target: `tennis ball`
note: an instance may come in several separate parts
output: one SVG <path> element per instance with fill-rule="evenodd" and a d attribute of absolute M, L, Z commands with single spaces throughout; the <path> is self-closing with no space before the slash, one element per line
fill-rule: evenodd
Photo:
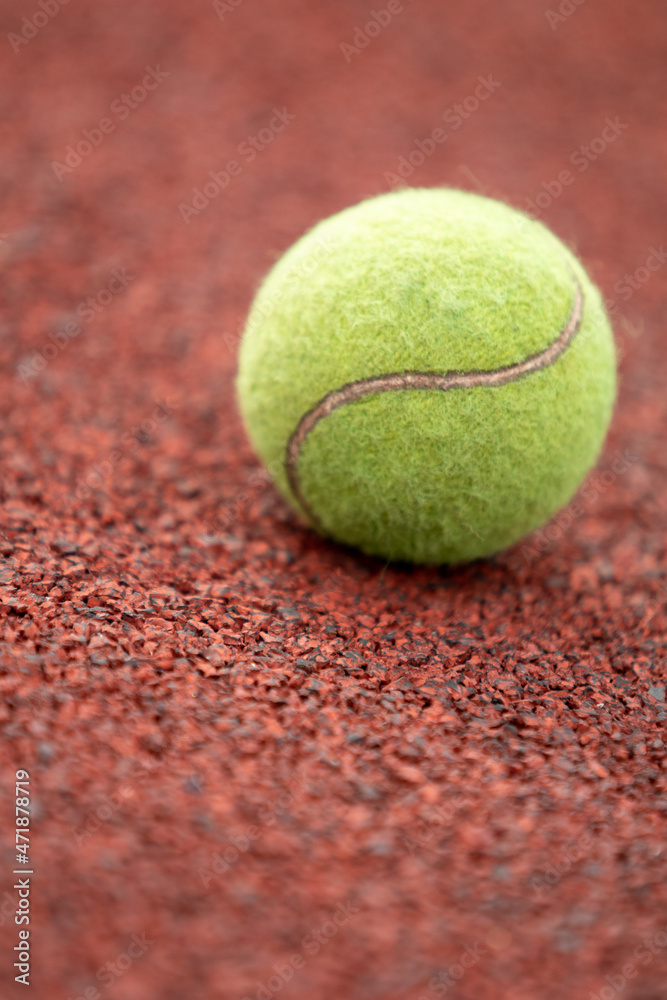
<path fill-rule="evenodd" d="M 470 193 L 446 189 L 407 189 L 366 200 L 319 223 L 282 256 L 259 288 L 241 342 L 238 384 L 241 411 L 251 440 L 287 500 L 319 533 L 387 559 L 429 563 L 458 563 L 498 552 L 546 521 L 571 498 L 599 454 L 612 413 L 616 389 L 614 341 L 600 295 L 575 255 L 544 226 L 502 203 Z"/>

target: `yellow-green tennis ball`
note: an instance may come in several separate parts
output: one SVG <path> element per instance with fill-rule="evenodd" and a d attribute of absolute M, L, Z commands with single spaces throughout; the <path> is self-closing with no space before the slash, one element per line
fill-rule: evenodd
<path fill-rule="evenodd" d="M 600 295 L 576 257 L 546 227 L 498 201 L 450 189 L 409 189 L 369 199 L 319 223 L 287 251 L 264 280 L 253 305 L 241 345 L 238 390 L 244 422 L 256 449 L 291 505 L 321 533 L 381 557 L 425 563 L 455 563 L 495 553 L 543 523 L 571 498 L 599 454 L 611 415 L 617 387 L 613 338 Z"/>

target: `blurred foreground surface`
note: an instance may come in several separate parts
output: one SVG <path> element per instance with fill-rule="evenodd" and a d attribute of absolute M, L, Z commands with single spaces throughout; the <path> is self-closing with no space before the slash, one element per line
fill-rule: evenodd
<path fill-rule="evenodd" d="M 370 9 L 361 3 L 310 5 L 305 0 L 67 4 L 47 16 L 13 0 L 2 7 L 2 227 L 0 599 L 3 863 L 2 996 L 26 996 L 14 979 L 14 770 L 28 769 L 32 797 L 31 996 L 45 998 L 361 1000 L 453 996 L 478 1000 L 664 999 L 667 964 L 665 737 L 665 560 L 667 513 L 664 186 L 667 26 L 659 0 L 580 4 L 565 15 L 522 0 L 447 8 L 433 0 Z M 576 248 L 611 302 L 621 357 L 620 402 L 607 447 L 576 508 L 517 548 L 488 562 L 452 571 L 385 566 L 320 541 L 301 528 L 259 473 L 236 414 L 233 379 L 239 327 L 257 283 L 278 254 L 317 219 L 392 185 L 401 176 L 411 185 L 458 185 L 542 211 L 545 222 Z"/>

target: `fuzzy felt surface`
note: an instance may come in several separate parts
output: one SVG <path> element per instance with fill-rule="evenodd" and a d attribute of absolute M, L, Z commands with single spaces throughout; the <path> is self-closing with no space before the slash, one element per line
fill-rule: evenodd
<path fill-rule="evenodd" d="M 564 328 L 573 307 L 576 274 L 584 292 L 583 320 L 573 342 L 555 363 L 505 386 L 444 391 L 391 391 L 362 398 L 323 418 L 305 440 L 297 466 L 301 489 L 326 534 L 371 554 L 421 563 L 455 563 L 489 555 L 508 546 L 547 520 L 570 499 L 597 458 L 608 427 L 616 391 L 614 342 L 600 296 L 577 259 L 546 227 L 502 203 L 467 192 L 441 189 L 407 189 L 370 199 L 321 222 L 289 249 L 265 279 L 251 310 L 240 353 L 238 392 L 247 431 L 284 495 L 299 509 L 285 474 L 285 448 L 300 419 L 329 392 L 355 380 L 391 372 L 489 371 L 519 362 L 550 345 Z"/>

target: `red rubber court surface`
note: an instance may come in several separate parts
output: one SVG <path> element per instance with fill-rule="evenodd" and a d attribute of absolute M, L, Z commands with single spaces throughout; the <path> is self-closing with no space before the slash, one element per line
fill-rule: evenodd
<path fill-rule="evenodd" d="M 61 3 L 5 0 L 0 13 L 2 57 L 1 550 L 2 889 L 0 895 L 2 997 L 47 1000 L 412 1000 L 454 997 L 464 1000 L 664 1000 L 667 977 L 665 670 L 667 615 L 666 305 L 667 20 L 661 0 L 473 3 L 269 0 Z M 574 506 L 526 542 L 488 561 L 453 570 L 386 565 L 320 540 L 301 526 L 260 473 L 237 414 L 233 385 L 239 329 L 259 280 L 282 250 L 319 219 L 397 182 L 465 187 L 534 211 L 579 253 L 611 304 L 620 357 L 620 400 L 605 450 Z M 29 926 L 16 924 L 15 775 L 29 773 Z M 30 987 L 14 981 L 19 929 L 30 929 Z"/>

